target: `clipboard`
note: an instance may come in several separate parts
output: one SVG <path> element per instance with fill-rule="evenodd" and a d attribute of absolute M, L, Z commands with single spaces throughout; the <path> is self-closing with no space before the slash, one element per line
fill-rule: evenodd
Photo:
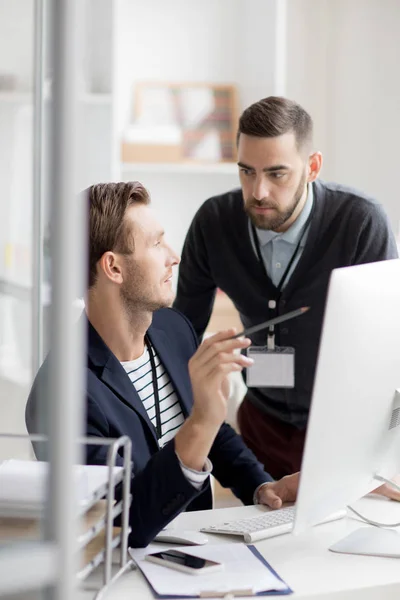
<path fill-rule="evenodd" d="M 154 597 L 158 599 L 165 600 L 192 598 L 217 598 L 236 597 L 289 595 L 294 592 L 276 572 L 260 553 L 254 545 L 245 545 L 250 551 L 278 580 L 284 584 L 285 589 L 277 590 L 271 589 L 257 592 L 247 589 L 223 590 L 225 591 L 212 590 L 195 595 L 161 594 L 158 593 L 154 588 L 150 580 L 140 568 L 138 562 L 138 567 L 141 571 L 149 586 Z M 131 553 L 131 557 L 135 560 L 135 558 Z"/>

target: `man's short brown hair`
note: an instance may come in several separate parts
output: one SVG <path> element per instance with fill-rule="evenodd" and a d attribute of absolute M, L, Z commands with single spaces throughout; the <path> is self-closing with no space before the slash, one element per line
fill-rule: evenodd
<path fill-rule="evenodd" d="M 312 143 L 313 125 L 311 117 L 300 105 L 295 102 L 285 98 L 276 96 L 270 96 L 259 101 L 253 104 L 244 111 L 239 120 L 239 124 L 237 138 L 238 142 L 241 133 L 251 136 L 260 137 L 276 137 L 286 133 L 293 132 L 295 136 L 298 149 L 300 150 L 306 145 Z"/>
<path fill-rule="evenodd" d="M 127 209 L 134 204 L 147 204 L 151 201 L 149 194 L 141 183 L 134 181 L 133 182 L 107 183 L 96 184 L 87 189 L 87 194 L 89 205 L 89 280 L 88 284 L 90 289 L 95 283 L 97 278 L 97 263 L 106 251 L 111 251 L 130 254 L 134 249 L 132 239 L 127 237 L 129 233 L 126 229 L 124 219 Z"/>

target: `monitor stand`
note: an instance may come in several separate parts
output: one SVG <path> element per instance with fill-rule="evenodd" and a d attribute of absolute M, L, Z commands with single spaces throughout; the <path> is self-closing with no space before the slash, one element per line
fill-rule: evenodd
<path fill-rule="evenodd" d="M 393 528 L 386 527 L 379 527 L 367 524 L 361 528 L 356 530 L 346 537 L 339 541 L 329 548 L 330 551 L 339 553 L 385 557 L 400 558 L 400 533 Z M 390 453 L 394 452 L 392 445 L 396 443 L 400 434 L 400 389 L 396 389 L 394 395 L 392 412 L 388 430 L 387 443 L 387 447 L 386 451 Z M 399 485 L 381 477 L 376 477 L 380 484 L 383 481 L 399 490 Z"/>
<path fill-rule="evenodd" d="M 366 555 L 383 557 L 400 558 L 400 533 L 392 529 L 379 528 L 374 526 L 366 525 L 339 541 L 328 549 L 333 552 L 349 554 Z"/>

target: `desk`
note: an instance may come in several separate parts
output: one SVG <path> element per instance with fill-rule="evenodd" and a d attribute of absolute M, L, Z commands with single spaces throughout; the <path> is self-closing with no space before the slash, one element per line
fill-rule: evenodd
<path fill-rule="evenodd" d="M 259 542 L 254 544 L 271 565 L 295 592 L 288 598 L 297 598 L 318 600 L 400 600 L 400 559 L 380 558 L 337 554 L 327 551 L 330 545 L 362 525 L 356 519 L 348 518 L 318 526 L 298 537 L 287 534 Z M 174 523 L 177 527 L 185 529 L 198 529 L 206 524 L 215 524 L 227 519 L 254 516 L 263 507 L 236 507 L 232 508 L 185 513 L 178 516 Z M 107 596 L 111 600 L 121 600 L 128 598 L 151 600 L 153 597 L 142 575 L 137 570 L 126 573 L 112 588 Z M 370 518 L 387 522 L 400 521 L 400 504 L 373 496 L 362 499 L 354 504 L 355 508 Z M 221 543 L 239 541 L 233 536 L 208 534 L 210 543 Z M 90 598 L 86 593 L 82 598 Z"/>

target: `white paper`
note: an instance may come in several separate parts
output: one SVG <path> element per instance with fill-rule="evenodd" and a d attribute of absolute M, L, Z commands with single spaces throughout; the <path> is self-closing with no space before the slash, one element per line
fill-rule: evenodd
<path fill-rule="evenodd" d="M 12 460 L 0 462 L 0 513 L 2 508 L 13 507 L 16 511 L 20 509 L 40 508 L 44 506 L 47 496 L 48 463 L 39 461 Z M 107 466 L 91 465 L 75 465 L 74 470 L 75 485 L 74 489 L 77 501 L 82 506 L 88 503 L 98 489 L 107 484 L 109 472 Z M 121 471 L 122 467 L 115 467 L 116 472 Z"/>
<path fill-rule="evenodd" d="M 163 595 L 198 596 L 202 592 L 218 591 L 219 593 L 242 590 L 251 590 L 255 593 L 270 590 L 285 591 L 289 587 L 274 575 L 251 551 L 245 544 L 239 543 L 230 544 L 211 544 L 206 547 L 170 546 L 163 544 L 161 549 L 159 544 L 152 544 L 144 549 L 129 549 L 130 555 L 147 578 L 157 593 Z M 151 553 L 171 548 L 219 562 L 224 566 L 223 570 L 205 575 L 192 575 L 177 571 L 145 560 L 145 555 Z"/>

